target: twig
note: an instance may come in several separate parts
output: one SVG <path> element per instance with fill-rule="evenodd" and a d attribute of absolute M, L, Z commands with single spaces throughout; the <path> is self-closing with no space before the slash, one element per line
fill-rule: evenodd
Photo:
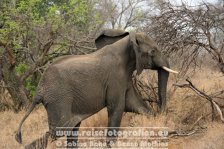
<path fill-rule="evenodd" d="M 220 108 L 216 102 L 212 101 L 213 105 L 215 106 L 218 113 L 222 122 L 224 122 L 224 120 L 222 112 Z"/>
<path fill-rule="evenodd" d="M 198 123 L 201 119 L 205 117 L 206 116 L 202 116 L 202 114 L 193 124 L 190 128 L 189 130 L 188 128 L 188 131 L 177 130 L 173 130 L 168 132 L 169 136 L 168 134 L 169 137 L 182 136 L 180 137 L 188 136 L 192 135 L 198 132 L 200 130 L 198 129 L 194 129 L 195 125 L 198 124 Z M 204 129 L 203 127 L 202 129 Z"/>
<path fill-rule="evenodd" d="M 189 132 L 186 132 L 174 130 L 173 131 L 169 131 L 168 135 L 169 133 L 169 137 L 182 136 L 189 136 L 194 134 L 198 131 L 197 130 L 193 130 Z"/>
<path fill-rule="evenodd" d="M 205 116 L 200 116 L 194 123 L 191 127 L 191 131 L 193 129 L 196 124 L 198 124 L 198 122 Z"/>

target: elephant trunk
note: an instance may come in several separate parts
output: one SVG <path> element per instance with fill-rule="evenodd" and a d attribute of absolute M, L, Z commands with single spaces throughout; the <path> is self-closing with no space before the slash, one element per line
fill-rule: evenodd
<path fill-rule="evenodd" d="M 169 74 L 170 73 L 165 70 L 160 68 L 158 71 L 158 93 L 159 99 L 158 103 L 159 107 L 162 112 L 165 110 L 166 106 L 166 99 L 167 85 Z"/>

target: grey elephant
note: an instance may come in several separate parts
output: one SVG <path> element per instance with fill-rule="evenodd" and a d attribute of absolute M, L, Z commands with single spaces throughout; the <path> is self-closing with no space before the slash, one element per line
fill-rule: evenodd
<path fill-rule="evenodd" d="M 104 30 L 95 41 L 96 46 L 99 50 L 90 54 L 75 56 L 66 56 L 57 60 L 46 69 L 39 83 L 36 94 L 34 98 L 31 106 L 22 120 L 16 135 L 16 140 L 20 143 L 22 142 L 21 131 L 22 124 L 37 104 L 42 103 L 47 111 L 48 116 L 49 130 L 45 137 L 49 135 L 54 139 L 56 136 L 55 129 L 62 127 L 74 128 L 73 131 L 77 131 L 81 121 L 96 113 L 105 107 L 107 107 L 108 115 L 108 132 L 112 131 L 112 132 L 116 131 L 120 124 L 123 112 L 132 112 L 142 114 L 153 114 L 152 110 L 148 107 L 137 93 L 132 82 L 132 77 L 133 71 L 137 70 L 137 74 L 141 73 L 143 69 L 152 69 L 158 71 L 158 90 L 159 100 L 158 104 L 162 111 L 166 108 L 166 94 L 168 77 L 170 72 L 176 73 L 176 71 L 171 70 L 166 57 L 161 52 L 154 41 L 144 33 L 127 32 L 119 30 Z M 77 141 L 77 137 L 68 137 L 67 138 L 68 142 Z M 107 138 L 108 143 L 112 137 L 117 137 L 113 135 Z"/>

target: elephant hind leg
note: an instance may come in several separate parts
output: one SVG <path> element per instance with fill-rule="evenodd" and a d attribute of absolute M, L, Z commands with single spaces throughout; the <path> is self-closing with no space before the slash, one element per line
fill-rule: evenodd
<path fill-rule="evenodd" d="M 31 143 L 30 144 L 25 146 L 25 149 L 46 149 L 47 147 L 49 135 L 48 131 L 47 133 L 44 133 L 46 134 L 42 136 L 42 137 L 35 140 Z"/>
<path fill-rule="evenodd" d="M 78 138 L 79 137 L 74 134 L 78 134 L 78 132 L 81 122 L 80 122 L 70 131 L 72 131 L 74 135 L 68 136 L 67 137 L 67 148 L 78 148 L 77 144 Z"/>

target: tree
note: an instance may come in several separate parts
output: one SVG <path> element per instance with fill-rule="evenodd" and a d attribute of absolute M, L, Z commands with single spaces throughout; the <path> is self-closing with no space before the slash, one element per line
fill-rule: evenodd
<path fill-rule="evenodd" d="M 146 26 L 144 30 L 154 37 L 159 44 L 161 46 L 165 53 L 172 55 L 173 54 L 181 56 L 184 60 L 182 65 L 189 66 L 189 63 L 195 62 L 197 57 L 201 56 L 204 53 L 208 54 L 217 62 L 219 66 L 221 71 L 224 72 L 224 62 L 223 58 L 224 50 L 224 15 L 224 10 L 222 6 L 213 4 L 204 3 L 198 6 L 192 7 L 187 6 L 183 3 L 179 6 L 175 6 L 168 2 L 162 2 L 158 3 L 159 13 L 156 15 L 152 15 L 148 18 L 151 20 Z"/>
<path fill-rule="evenodd" d="M 148 7 L 144 7 L 146 2 L 146 0 L 125 0 L 121 1 L 117 0 L 102 0 L 104 1 L 99 1 L 98 9 L 102 15 L 102 19 L 105 23 L 105 26 L 107 26 L 107 28 L 119 29 L 123 29 L 124 30 L 128 28 L 135 28 L 140 26 L 143 21 L 144 23 L 144 21 L 146 17 L 149 12 L 147 8 Z"/>
<path fill-rule="evenodd" d="M 14 102 L 15 106 L 14 110 L 18 111 L 20 109 L 30 103 L 31 99 L 35 92 L 36 87 L 43 71 L 46 66 L 59 56 L 63 55 L 78 54 L 83 54 L 91 52 L 95 50 L 93 43 L 91 42 L 92 38 L 95 34 L 99 24 L 97 21 L 98 13 L 93 9 L 95 4 L 92 0 L 83 1 L 79 0 L 62 1 L 54 0 L 15 0 L 13 1 L 1 1 L 0 18 L 0 46 L 1 60 L 2 64 L 0 73 L 5 84 Z"/>

